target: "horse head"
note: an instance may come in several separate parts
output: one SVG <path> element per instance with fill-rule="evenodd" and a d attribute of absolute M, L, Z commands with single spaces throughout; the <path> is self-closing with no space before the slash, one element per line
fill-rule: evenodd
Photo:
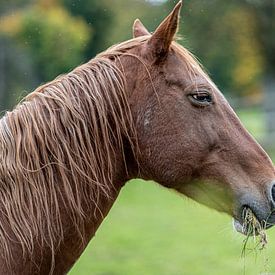
<path fill-rule="evenodd" d="M 135 21 L 133 28 L 134 40 L 139 41 L 138 46 L 131 48 L 126 55 L 127 62 L 123 63 L 129 94 L 132 113 L 138 137 L 139 155 L 138 154 L 139 172 L 136 176 L 155 181 L 166 187 L 174 189 L 201 203 L 232 215 L 235 220 L 235 228 L 241 232 L 244 221 L 243 211 L 249 208 L 261 223 L 267 223 L 267 228 L 275 222 L 272 213 L 275 206 L 275 177 L 274 170 L 271 160 L 261 147 L 247 131 L 223 95 L 202 68 L 191 53 L 174 41 L 178 26 L 181 3 L 180 1 L 171 13 L 166 17 L 153 34 L 149 33 L 139 20 Z M 134 58 L 129 59 L 129 55 Z"/>

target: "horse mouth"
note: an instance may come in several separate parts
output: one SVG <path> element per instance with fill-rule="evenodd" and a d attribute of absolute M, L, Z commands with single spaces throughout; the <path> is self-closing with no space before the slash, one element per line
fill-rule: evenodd
<path fill-rule="evenodd" d="M 268 224 L 266 220 L 260 220 L 256 214 L 250 207 L 246 206 L 244 206 L 241 212 L 240 219 L 236 218 L 234 218 L 233 223 L 233 225 L 236 231 L 244 235 L 249 236 L 256 236 L 261 235 L 264 231 L 272 226 L 272 224 Z"/>

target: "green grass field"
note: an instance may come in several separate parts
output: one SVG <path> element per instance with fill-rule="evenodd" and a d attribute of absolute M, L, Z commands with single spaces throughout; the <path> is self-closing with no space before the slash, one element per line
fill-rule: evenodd
<path fill-rule="evenodd" d="M 275 274 L 275 262 L 272 257 L 275 253 L 275 229 L 268 230 L 268 238 L 269 242 L 267 248 L 256 253 L 252 251 L 247 251 L 248 255 L 243 259 L 241 255 L 244 237 L 233 231 L 230 217 L 200 205 L 182 196 L 161 187 L 154 183 L 140 180 L 133 180 L 125 186 L 110 213 L 97 232 L 96 236 L 90 243 L 85 252 L 71 271 L 70 275 L 94 274 L 99 275 L 185 275 L 242 275 Z M 250 130 L 260 136 L 262 129 L 262 124 L 259 117 L 253 112 L 243 112 L 240 116 Z"/>

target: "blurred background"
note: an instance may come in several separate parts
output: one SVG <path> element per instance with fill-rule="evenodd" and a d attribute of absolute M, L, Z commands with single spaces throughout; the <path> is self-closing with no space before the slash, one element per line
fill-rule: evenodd
<path fill-rule="evenodd" d="M 241 257 L 243 237 L 232 231 L 230 218 L 201 206 L 161 188 L 153 183 L 135 180 L 126 185 L 119 199 L 93 241 L 70 274 L 130 274 L 255 274 L 275 274 L 275 264 L 271 255 L 275 253 L 275 234 L 270 231 L 268 248 L 261 252 L 248 251 L 246 258 Z M 71 70 L 76 66 L 89 60 L 112 44 L 131 38 L 132 22 L 138 17 L 151 32 L 170 11 L 177 1 L 150 0 L 0 0 L 0 117 L 27 94 L 41 84 Z M 275 160 L 275 0 L 185 0 L 180 27 L 181 43 L 197 56 L 215 82 L 228 99 L 239 115 L 244 124 Z"/>

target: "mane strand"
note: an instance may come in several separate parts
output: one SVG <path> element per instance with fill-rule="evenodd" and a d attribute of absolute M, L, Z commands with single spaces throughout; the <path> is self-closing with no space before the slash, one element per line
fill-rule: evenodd
<path fill-rule="evenodd" d="M 10 241 L 19 242 L 22 247 L 23 254 L 30 256 L 35 248 L 35 243 L 39 243 L 42 248 L 46 246 L 52 250 L 52 273 L 54 264 L 54 253 L 64 238 L 64 229 L 60 213 L 65 209 L 72 224 L 79 233 L 80 237 L 83 238 L 85 214 L 85 207 L 93 203 L 95 207 L 94 214 L 101 213 L 98 204 L 100 195 L 110 196 L 113 185 L 113 173 L 116 168 L 115 153 L 120 152 L 125 160 L 123 146 L 125 137 L 133 147 L 133 140 L 136 134 L 134 129 L 130 110 L 125 89 L 125 81 L 124 74 L 108 57 L 100 56 L 77 68 L 72 72 L 38 88 L 24 99 L 12 112 L 8 112 L 0 121 L 0 192 L 2 201 L 1 212 L 11 227 L 11 234 L 0 224 L 0 242 L 5 258 L 11 260 L 12 255 L 9 246 Z"/>

